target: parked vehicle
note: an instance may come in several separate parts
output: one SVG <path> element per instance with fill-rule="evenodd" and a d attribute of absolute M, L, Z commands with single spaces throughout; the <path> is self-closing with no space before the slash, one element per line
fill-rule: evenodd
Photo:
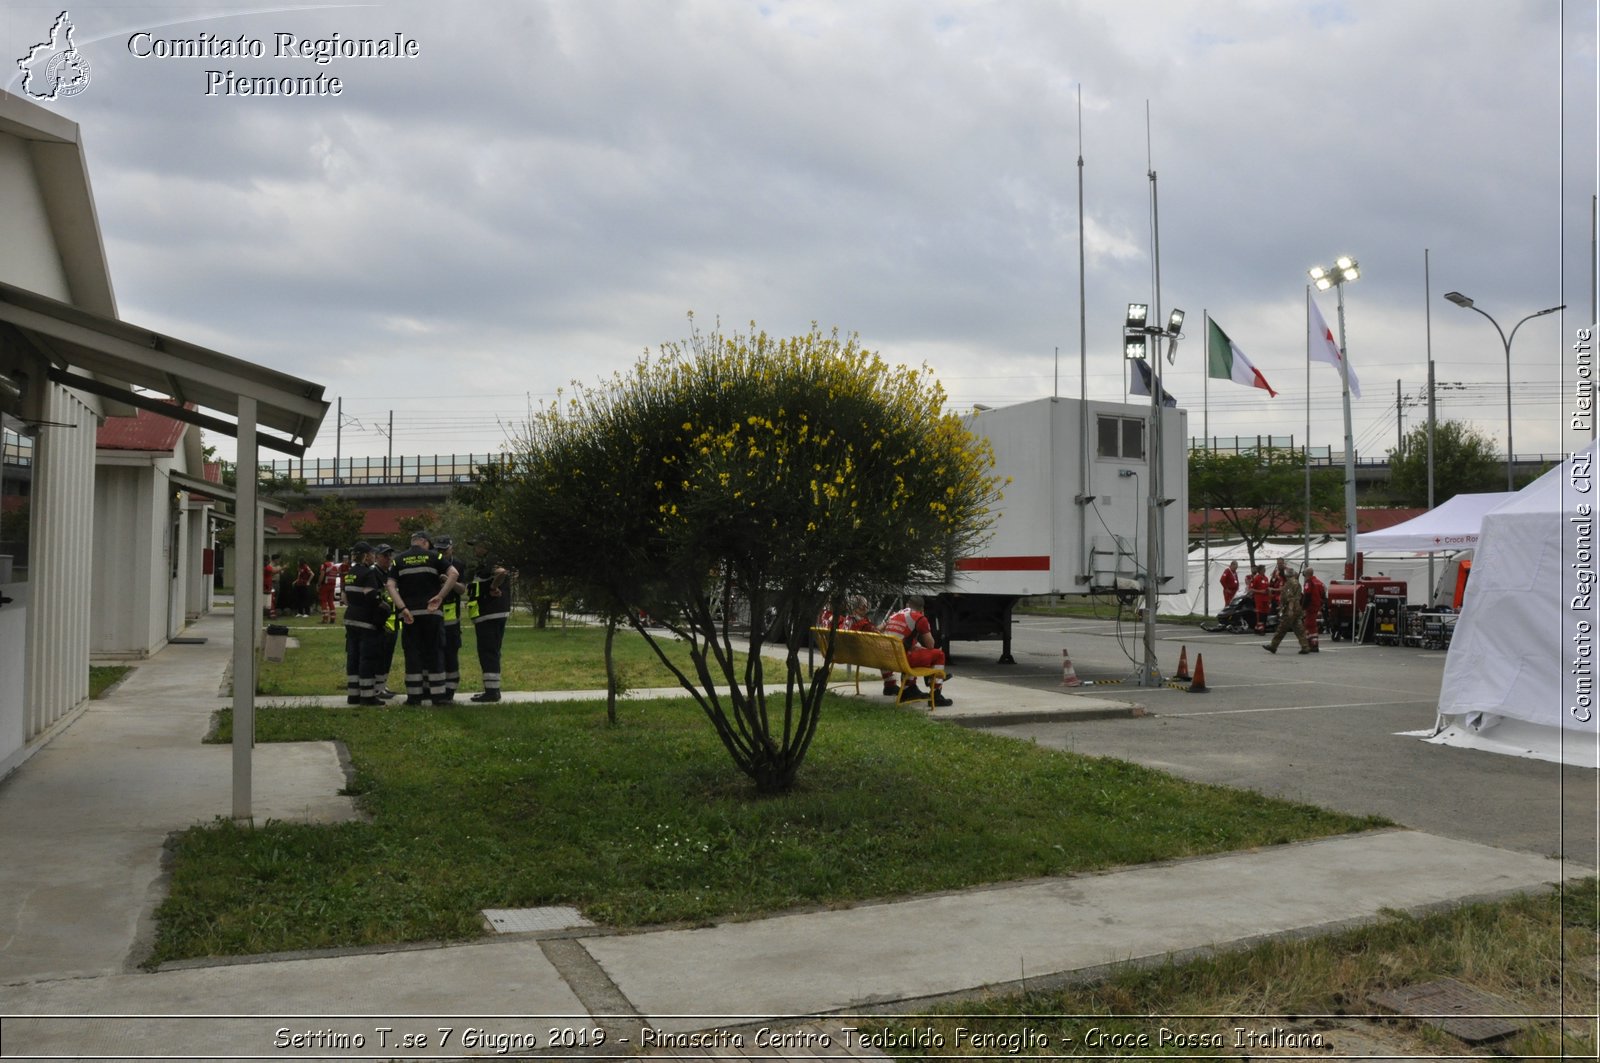
<path fill-rule="evenodd" d="M 955 558 L 945 585 L 927 588 L 927 612 L 947 653 L 951 641 L 1001 640 L 1001 661 L 1009 664 L 1012 609 L 1018 600 L 1026 596 L 1114 593 L 1127 598 L 1143 595 L 1146 585 L 1150 501 L 1151 407 L 1147 404 L 1047 398 L 1006 407 L 976 410 L 967 420 L 968 428 L 987 439 L 994 451 L 997 472 L 1008 479 L 990 538 L 977 555 Z M 1160 419 L 1159 541 L 1157 583 L 1160 592 L 1175 593 L 1185 589 L 1188 503 L 1186 410 L 1163 407 Z"/>

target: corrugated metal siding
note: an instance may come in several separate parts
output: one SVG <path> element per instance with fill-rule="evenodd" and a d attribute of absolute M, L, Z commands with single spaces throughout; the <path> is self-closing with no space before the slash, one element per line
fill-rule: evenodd
<path fill-rule="evenodd" d="M 96 413 L 75 394 L 53 383 L 46 399 L 46 418 L 56 425 L 73 425 L 77 427 L 46 427 L 39 433 L 33 487 L 30 576 L 33 620 L 28 657 L 28 741 L 34 739 L 88 698 L 90 600 L 93 552 Z"/>
<path fill-rule="evenodd" d="M 148 653 L 152 644 L 150 590 L 153 569 L 159 573 L 162 560 L 149 552 L 150 494 L 155 488 L 150 466 L 98 466 L 96 470 L 94 540 L 90 647 L 93 653 L 142 656 Z"/>

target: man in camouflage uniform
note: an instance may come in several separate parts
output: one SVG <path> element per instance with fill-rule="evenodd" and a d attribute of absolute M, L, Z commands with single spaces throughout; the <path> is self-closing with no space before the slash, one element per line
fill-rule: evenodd
<path fill-rule="evenodd" d="M 1272 640 L 1262 647 L 1274 655 L 1285 635 L 1292 631 L 1299 642 L 1299 654 L 1307 654 L 1311 651 L 1304 624 L 1303 590 L 1299 575 L 1292 569 L 1285 566 L 1283 570 L 1283 580 L 1280 593 L 1280 621 Z"/>

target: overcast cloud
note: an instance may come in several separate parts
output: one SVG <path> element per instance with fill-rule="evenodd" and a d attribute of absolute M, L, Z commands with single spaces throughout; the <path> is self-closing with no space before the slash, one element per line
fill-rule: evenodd
<path fill-rule="evenodd" d="M 1431 254 L 1431 335 L 1443 417 L 1469 419 L 1504 446 L 1505 356 L 1490 323 L 1440 298 L 1460 289 L 1509 329 L 1521 316 L 1565 301 L 1568 311 L 1525 324 L 1513 348 L 1518 453 L 1563 450 L 1575 371 L 1570 340 L 1592 317 L 1591 203 L 1595 190 L 1595 5 L 1574 0 L 1210 0 L 927 2 L 510 0 L 458 5 L 408 3 L 270 9 L 222 4 L 91 4 L 68 9 L 93 79 L 82 94 L 45 105 L 81 124 L 120 311 L 126 319 L 314 380 L 344 402 L 343 454 L 383 455 L 391 409 L 397 454 L 486 451 L 569 380 L 592 382 L 687 330 L 686 313 L 787 334 L 816 322 L 854 332 L 893 360 L 931 365 L 958 410 L 1079 391 L 1078 142 L 1083 139 L 1089 396 L 1120 399 L 1125 385 L 1119 333 L 1127 301 L 1152 301 L 1150 165 L 1158 175 L 1161 303 L 1190 313 L 1167 387 L 1214 434 L 1306 435 L 1305 269 L 1349 252 L 1364 273 L 1346 292 L 1349 356 L 1365 387 L 1354 413 L 1358 449 L 1375 458 L 1395 444 L 1397 379 L 1408 427 L 1423 418 L 1428 328 L 1423 251 Z M 313 61 L 272 55 L 277 32 L 312 38 L 415 38 L 417 58 Z M 1281 393 L 1279 397 L 1202 377 L 1207 310 Z M 287 98 L 206 95 L 208 69 L 250 77 L 340 77 L 342 95 Z M 160 40 L 246 36 L 264 41 L 265 58 L 138 58 L 128 43 L 141 30 Z M 0 16 L 0 42 L 11 60 L 47 34 L 61 7 L 11 2 Z M 1337 373 L 1318 363 L 1310 374 L 1311 443 L 1342 447 Z M 332 414 L 311 453 L 333 456 Z"/>

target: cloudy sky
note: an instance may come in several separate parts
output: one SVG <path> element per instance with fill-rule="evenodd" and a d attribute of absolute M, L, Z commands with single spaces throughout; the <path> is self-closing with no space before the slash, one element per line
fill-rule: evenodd
<path fill-rule="evenodd" d="M 1358 451 L 1377 457 L 1422 419 L 1430 335 L 1442 418 L 1468 419 L 1505 446 L 1505 351 L 1490 322 L 1441 298 L 1458 289 L 1510 329 L 1523 315 L 1564 302 L 1568 311 L 1526 323 L 1512 347 L 1517 452 L 1562 450 L 1577 372 L 1573 333 L 1593 321 L 1591 214 L 1595 186 L 1596 6 L 1579 0 L 993 0 L 765 0 L 509 0 L 503 3 L 326 5 L 87 3 L 68 9 L 92 80 L 80 95 L 43 104 L 80 124 L 122 317 L 320 383 L 343 404 L 342 454 L 384 455 L 392 410 L 395 454 L 488 451 L 569 380 L 591 383 L 688 330 L 687 314 L 784 333 L 837 325 L 893 360 L 932 366 L 957 410 L 1080 391 L 1080 314 L 1086 307 L 1088 395 L 1117 400 L 1126 386 L 1120 331 L 1127 302 L 1153 300 L 1151 168 L 1159 216 L 1160 304 L 1190 315 L 1166 385 L 1190 411 L 1190 433 L 1306 435 L 1305 269 L 1348 252 L 1364 272 L 1346 291 L 1348 354 L 1364 388 L 1353 412 Z M 1209 311 L 1281 395 L 1204 379 L 1204 312 Z M 414 40 L 412 57 L 314 59 L 279 53 L 278 38 Z M 1309 378 L 1311 444 L 1343 447 L 1337 371 L 1316 363 Z M 0 42 L 10 60 L 46 36 L 62 7 L 12 0 L 0 14 Z M 342 93 L 288 98 L 226 94 L 227 71 L 237 78 L 340 78 Z M 264 55 L 183 57 L 241 37 Z M 1079 141 L 1081 137 L 1085 300 L 1079 305 Z M 333 456 L 332 412 L 311 455 Z M 1318 301 L 1331 324 L 1338 305 L 1330 291 Z"/>

